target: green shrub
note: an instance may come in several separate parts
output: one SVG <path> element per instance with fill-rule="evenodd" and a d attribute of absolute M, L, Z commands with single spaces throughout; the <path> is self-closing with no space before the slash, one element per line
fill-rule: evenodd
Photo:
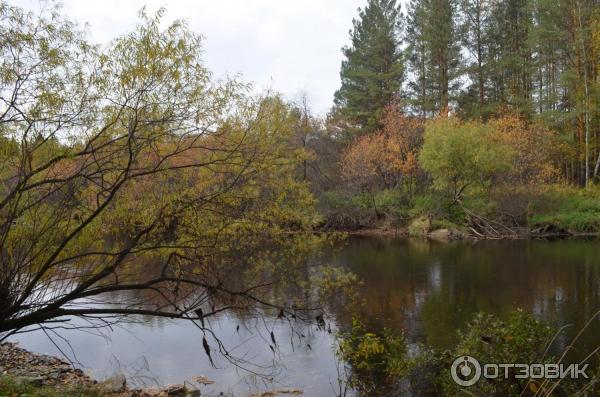
<path fill-rule="evenodd" d="M 386 189 L 376 193 L 374 196 L 376 206 L 379 211 L 387 213 L 389 215 L 401 218 L 408 218 L 409 212 L 408 202 L 405 193 L 398 189 Z"/>
<path fill-rule="evenodd" d="M 459 333 L 459 344 L 452 350 L 451 359 L 464 355 L 471 356 L 478 360 L 482 365 L 486 363 L 549 363 L 554 362 L 552 357 L 544 356 L 544 352 L 550 343 L 555 332 L 552 328 L 542 323 L 518 308 L 510 314 L 508 321 L 504 322 L 493 315 L 482 313 L 477 314 L 473 320 L 469 322 L 465 331 Z M 499 378 L 492 381 L 481 381 L 470 387 L 469 391 L 478 396 L 518 396 L 527 385 L 527 380 L 520 380 Z M 448 361 L 439 377 L 445 395 L 455 395 L 462 389 L 451 380 L 450 371 L 451 361 Z"/>
<path fill-rule="evenodd" d="M 415 197 L 412 201 L 412 207 L 409 213 L 412 217 L 427 216 L 434 216 L 440 213 L 441 209 L 445 206 L 444 203 L 445 200 L 438 194 L 424 194 Z"/>
<path fill-rule="evenodd" d="M 341 333 L 337 337 L 338 346 L 337 351 L 338 357 L 350 366 L 350 376 L 346 381 L 350 387 L 359 392 L 360 396 L 386 396 L 393 392 L 399 380 L 408 373 L 409 363 L 406 342 L 403 335 L 395 335 L 389 330 L 385 329 L 380 333 L 369 332 L 359 320 L 353 318 L 351 330 Z"/>
<path fill-rule="evenodd" d="M 366 192 L 353 194 L 342 190 L 334 190 L 323 193 L 319 199 L 319 209 L 328 221 L 329 225 L 335 227 L 343 229 L 354 229 L 362 227 L 368 227 L 395 226 L 409 218 L 408 201 L 404 192 L 399 189 L 385 189 L 374 193 Z"/>
<path fill-rule="evenodd" d="M 351 206 L 352 196 L 348 193 L 344 191 L 340 190 L 331 190 L 323 193 L 319 198 L 319 206 L 323 211 L 332 210 L 336 210 L 348 208 Z"/>
<path fill-rule="evenodd" d="M 481 365 L 489 363 L 499 364 L 508 363 L 543 364 L 557 363 L 557 358 L 550 355 L 548 351 L 558 331 L 518 308 L 510 313 L 506 322 L 491 314 L 479 313 L 468 323 L 463 331 L 458 331 L 458 343 L 452 348 L 441 352 L 422 345 L 412 349 L 413 354 L 409 354 L 403 335 L 394 335 L 386 330 L 380 333 L 368 331 L 360 321 L 354 320 L 351 330 L 338 336 L 338 356 L 350 366 L 348 384 L 357 390 L 361 396 L 393 395 L 401 381 L 410 382 L 413 393 L 423 393 L 427 391 L 428 395 L 451 396 L 465 395 L 487 397 L 505 397 L 529 395 L 523 391 L 539 391 L 538 397 L 548 395 L 549 388 L 557 386 L 552 395 L 574 395 L 587 386 L 590 394 L 595 396 L 593 386 L 598 379 L 598 373 L 588 371 L 589 379 L 583 383 L 564 378 L 558 385 L 529 379 L 503 378 L 481 380 L 467 389 L 461 387 L 452 380 L 450 371 L 452 364 L 457 357 L 468 355 L 478 360 Z"/>

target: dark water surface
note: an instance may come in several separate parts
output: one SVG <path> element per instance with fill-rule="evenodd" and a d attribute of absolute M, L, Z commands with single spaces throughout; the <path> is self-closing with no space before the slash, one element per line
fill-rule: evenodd
<path fill-rule="evenodd" d="M 331 260 L 353 270 L 364 281 L 359 290 L 366 304 L 358 310 L 363 321 L 374 330 L 386 327 L 405 332 L 410 342 L 425 342 L 436 348 L 446 348 L 456 342 L 456 331 L 478 311 L 486 311 L 503 317 L 519 306 L 558 327 L 567 324 L 573 324 L 557 342 L 557 351 L 567 345 L 572 337 L 600 308 L 600 241 L 567 240 L 559 241 L 509 241 L 441 244 L 420 240 L 400 240 L 376 238 L 350 238 Z M 302 388 L 307 396 L 335 396 L 332 388 L 337 382 L 337 368 L 332 349 L 332 338 L 328 333 L 309 328 L 291 328 L 288 323 L 274 318 L 241 320 L 231 315 L 212 320 L 216 333 L 230 349 L 250 362 L 266 367 L 252 367 L 259 373 L 271 372 L 267 367 L 277 364 L 271 383 L 237 368 L 221 358 L 217 360 L 218 369 L 211 368 L 206 359 L 198 330 L 188 323 L 154 320 L 143 324 L 127 325 L 106 333 L 109 340 L 79 332 L 65 334 L 75 351 L 81 366 L 99 379 L 123 370 L 134 383 L 181 383 L 196 375 L 203 375 L 218 382 L 204 389 L 210 395 L 219 391 L 229 392 L 236 396 L 246 396 L 250 391 L 280 388 L 285 386 Z M 17 337 L 23 347 L 38 352 L 58 355 L 57 349 L 44 334 L 32 333 Z M 595 319 L 584 332 L 577 346 L 580 353 L 588 352 L 600 345 L 600 319 Z M 280 350 L 274 355 L 268 345 L 271 329 L 279 342 Z M 338 327 L 347 327 L 349 319 L 341 315 L 332 321 Z"/>

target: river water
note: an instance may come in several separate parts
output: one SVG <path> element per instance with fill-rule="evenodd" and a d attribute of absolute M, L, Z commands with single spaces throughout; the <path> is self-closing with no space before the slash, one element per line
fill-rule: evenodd
<path fill-rule="evenodd" d="M 600 308 L 600 241 L 570 240 L 548 241 L 501 241 L 470 243 L 456 242 L 445 244 L 426 241 L 353 237 L 344 242 L 332 255 L 331 261 L 346 267 L 358 275 L 363 282 L 359 289 L 365 304 L 357 309 L 366 325 L 375 330 L 385 327 L 404 332 L 410 343 L 423 342 L 440 349 L 450 347 L 457 339 L 457 332 L 477 311 L 485 311 L 503 317 L 518 306 L 557 327 L 572 324 L 558 340 L 555 348 L 560 351 Z M 331 320 L 333 333 L 268 317 L 259 319 L 224 316 L 211 320 L 216 333 L 228 349 L 245 360 L 234 364 L 215 354 L 216 368 L 211 367 L 204 352 L 198 329 L 186 322 L 152 320 L 139 324 L 128 324 L 105 331 L 102 337 L 74 330 L 63 334 L 75 352 L 75 357 L 65 342 L 54 337 L 55 343 L 81 367 L 98 379 L 122 372 L 126 374 L 134 385 L 181 383 L 201 374 L 217 383 L 201 388 L 206 395 L 217 395 L 221 392 L 236 396 L 245 396 L 254 391 L 290 387 L 302 389 L 307 396 L 332 397 L 337 384 L 338 366 L 332 348 L 334 330 L 347 327 L 349 319 L 341 315 Z M 58 348 L 42 333 L 28 333 L 15 338 L 24 347 L 36 352 L 59 355 Z M 586 329 L 577 343 L 579 353 L 589 352 L 600 345 L 600 319 L 595 319 Z M 269 347 L 271 330 L 278 342 L 274 353 Z"/>

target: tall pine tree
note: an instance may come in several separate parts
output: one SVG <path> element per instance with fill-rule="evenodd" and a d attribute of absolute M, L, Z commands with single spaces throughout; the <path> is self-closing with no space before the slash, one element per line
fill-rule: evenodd
<path fill-rule="evenodd" d="M 491 39 L 494 44 L 493 53 L 496 64 L 495 89 L 496 101 L 524 115 L 530 115 L 532 111 L 532 52 L 528 42 L 529 35 L 532 24 L 532 14 L 527 0 L 498 0 L 495 5 L 492 12 L 493 23 Z"/>
<path fill-rule="evenodd" d="M 409 4 L 408 25 L 409 58 L 413 74 L 413 78 L 409 85 L 414 98 L 413 107 L 425 117 L 437 112 L 443 115 L 447 115 L 451 101 L 459 88 L 458 79 L 460 71 L 460 47 L 456 16 L 456 0 L 414 0 Z"/>
<path fill-rule="evenodd" d="M 401 48 L 400 30 L 402 18 L 400 6 L 396 4 L 396 0 L 369 0 L 367 6 L 363 9 L 359 9 L 359 18 L 353 20 L 353 28 L 350 33 L 351 41 L 351 46 L 342 48 L 345 58 L 342 62 L 340 75 L 341 79 L 341 87 L 335 94 L 335 109 L 347 123 L 354 127 L 360 132 L 370 132 L 380 127 L 380 121 L 385 106 L 399 96 L 404 74 L 403 58 Z"/>
<path fill-rule="evenodd" d="M 494 105 L 490 100 L 490 85 L 489 81 L 491 72 L 490 67 L 491 60 L 490 55 L 490 32 L 492 0 L 460 0 L 459 4 L 460 10 L 460 24 L 461 40 L 464 51 L 465 72 L 468 79 L 458 100 L 460 111 L 463 116 L 475 118 L 487 118 L 494 109 Z"/>

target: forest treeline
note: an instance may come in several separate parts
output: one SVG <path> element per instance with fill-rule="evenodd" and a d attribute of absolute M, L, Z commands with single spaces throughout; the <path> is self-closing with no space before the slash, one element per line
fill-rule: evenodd
<path fill-rule="evenodd" d="M 596 0 L 411 0 L 404 11 L 394 0 L 369 0 L 353 22 L 349 46 L 342 48 L 341 84 L 326 120 L 303 123 L 303 141 L 314 154 L 308 173 L 330 227 L 353 228 L 402 224 L 419 217 L 426 217 L 415 229 L 432 228 L 432 219 L 466 226 L 469 233 L 498 236 L 519 234 L 521 228 L 543 232 L 596 232 L 600 224 L 600 208 L 593 185 L 599 179 L 600 163 L 600 62 L 600 3 Z"/>

